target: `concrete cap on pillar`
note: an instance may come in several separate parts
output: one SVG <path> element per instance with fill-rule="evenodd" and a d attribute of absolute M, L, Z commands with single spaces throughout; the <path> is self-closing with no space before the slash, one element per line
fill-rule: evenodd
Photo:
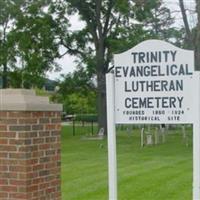
<path fill-rule="evenodd" d="M 62 105 L 60 104 L 54 104 L 49 102 L 49 98 L 48 97 L 36 96 L 35 92 L 34 90 L 20 89 L 0 89 L 0 111 L 62 111 Z"/>

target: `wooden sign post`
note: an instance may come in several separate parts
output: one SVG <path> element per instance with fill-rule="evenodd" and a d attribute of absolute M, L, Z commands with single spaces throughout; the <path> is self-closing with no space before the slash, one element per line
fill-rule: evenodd
<path fill-rule="evenodd" d="M 116 137 L 115 124 L 193 124 L 193 200 L 200 200 L 200 110 L 199 106 L 200 94 L 200 77 L 199 72 L 194 72 L 194 52 L 178 48 L 173 45 L 163 41 L 155 40 L 148 40 L 139 44 L 133 48 L 123 53 L 114 55 L 114 72 L 107 75 L 106 79 L 107 83 L 107 107 L 108 141 L 109 179 L 109 200 L 117 200 L 117 174 L 116 151 Z"/>

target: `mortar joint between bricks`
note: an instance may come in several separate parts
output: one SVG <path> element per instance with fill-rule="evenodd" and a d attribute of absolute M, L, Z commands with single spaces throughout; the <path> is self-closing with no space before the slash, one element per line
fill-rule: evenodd
<path fill-rule="evenodd" d="M 18 141 L 19 137 L 19 132 L 16 132 L 15 139 L 17 139 Z"/>

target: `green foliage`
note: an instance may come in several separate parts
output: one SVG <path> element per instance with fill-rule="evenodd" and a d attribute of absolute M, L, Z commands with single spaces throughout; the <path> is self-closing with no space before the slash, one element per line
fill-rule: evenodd
<path fill-rule="evenodd" d="M 60 70 L 57 64 L 54 59 L 59 57 L 59 45 L 56 40 L 57 25 L 51 14 L 49 11 L 49 4 L 52 1 L 46 0 L 29 1 L 23 0 L 19 0 L 17 1 L 11 0 L 0 1 L 0 56 L 0 68 L 3 73 L 4 77 L 10 75 L 9 71 L 17 71 L 17 75 L 21 72 L 21 84 L 16 83 L 20 82 L 17 80 L 10 82 L 10 87 L 16 82 L 15 88 L 17 86 L 29 88 L 37 85 L 38 87 L 41 83 L 41 77 L 45 76 L 45 72 L 53 69 Z M 13 76 L 14 78 L 17 76 Z"/>
<path fill-rule="evenodd" d="M 109 43 L 111 53 L 112 52 L 117 53 L 121 53 L 131 48 L 139 43 L 143 41 L 151 38 L 151 36 L 148 32 L 148 31 L 143 29 L 143 26 L 139 25 L 138 24 L 136 29 L 133 29 L 133 27 L 127 27 L 127 29 L 126 30 L 122 28 L 118 29 L 117 31 L 120 36 L 120 38 L 108 37 L 109 38 L 105 41 L 108 43 Z"/>
<path fill-rule="evenodd" d="M 71 114 L 76 113 L 94 113 L 96 111 L 95 107 L 96 96 L 94 92 L 89 92 L 88 90 L 87 94 L 84 94 L 84 95 L 79 92 L 80 93 L 73 93 L 67 96 L 66 102 L 65 100 L 64 102 L 64 109 L 67 113 Z"/>
<path fill-rule="evenodd" d="M 78 55 L 81 63 L 84 62 L 89 69 L 95 73 L 98 73 L 97 66 L 97 54 L 98 48 L 102 45 L 104 49 L 103 55 L 104 63 L 101 67 L 105 74 L 106 70 L 107 72 L 109 62 L 111 61 L 113 53 L 117 53 L 126 50 L 131 46 L 131 47 L 143 40 L 147 38 L 147 32 L 142 25 L 138 25 L 134 22 L 137 20 L 141 22 L 146 21 L 152 16 L 151 12 L 154 7 L 158 4 L 158 1 L 137 1 L 127 0 L 113 1 L 115 0 L 107 1 L 89 1 L 71 0 L 66 2 L 64 9 L 68 8 L 68 12 L 71 16 L 75 13 L 79 14 L 81 20 L 85 22 L 86 26 L 82 30 L 78 31 L 70 32 L 66 33 L 62 41 L 62 45 L 67 49 L 70 54 Z M 91 70 L 91 59 L 88 64 L 88 57 L 93 59 L 93 70 Z M 88 42 L 91 45 L 87 45 Z"/>
<path fill-rule="evenodd" d="M 3 0 L 5 1 L 0 1 L 0 76 L 2 77 L 3 83 L 3 87 L 7 87 L 8 83 L 7 82 L 7 73 L 9 69 L 9 68 L 13 68 L 15 66 L 16 58 L 15 59 L 16 51 L 15 46 L 13 42 L 13 38 L 12 36 L 16 22 L 16 16 L 18 12 L 19 8 L 20 4 L 21 6 L 22 1 L 14 2 L 16 1 L 10 0 Z"/>
<path fill-rule="evenodd" d="M 96 113 L 96 90 L 93 82 L 88 72 L 87 72 L 82 68 L 81 68 L 73 73 L 70 73 L 66 75 L 63 75 L 63 80 L 60 81 L 59 85 L 59 89 L 56 94 L 52 97 L 53 102 L 58 102 L 63 104 L 64 110 L 67 114 L 72 114 L 81 113 L 79 114 L 86 113 Z"/>
<path fill-rule="evenodd" d="M 36 78 L 32 80 L 32 84 L 37 83 L 37 77 L 43 76 L 46 71 L 54 69 L 58 69 L 58 65 L 54 61 L 56 57 L 59 57 L 58 46 L 55 36 L 56 36 L 56 24 L 52 17 L 45 9 L 48 5 L 48 1 L 42 0 L 38 1 L 32 1 L 27 3 L 25 7 L 23 7 L 23 12 L 19 16 L 18 21 L 16 25 L 16 33 L 15 35 L 18 52 L 18 56 L 22 59 L 23 76 L 24 81 L 29 80 L 31 75 Z"/>
<path fill-rule="evenodd" d="M 41 96 L 45 96 L 50 98 L 51 96 L 51 95 L 48 91 L 42 90 L 44 89 L 35 88 L 36 95 Z"/>
<path fill-rule="evenodd" d="M 67 0 L 63 2 L 63 13 L 65 12 L 71 15 L 78 14 L 81 20 L 85 23 L 85 27 L 81 30 L 69 32 L 60 22 L 61 37 L 60 41 L 63 47 L 65 47 L 67 52 L 78 57 L 80 65 L 86 64 L 88 72 L 96 74 L 97 82 L 97 93 L 98 103 L 97 107 L 99 119 L 98 120 L 99 126 L 104 128 L 106 131 L 106 106 L 105 75 L 109 70 L 109 66 L 112 60 L 113 53 L 117 53 L 126 50 L 142 40 L 148 38 L 147 34 L 148 32 L 142 25 L 135 22 L 138 21 L 142 23 L 150 17 L 153 8 L 157 5 L 158 1 L 151 0 L 145 1 L 121 0 L 122 1 L 114 0 L 107 0 L 103 1 L 99 0 L 94 1 L 90 0 L 86 1 L 78 0 Z M 57 12 L 60 13 L 60 7 Z M 62 18 L 60 18 L 61 22 Z"/>

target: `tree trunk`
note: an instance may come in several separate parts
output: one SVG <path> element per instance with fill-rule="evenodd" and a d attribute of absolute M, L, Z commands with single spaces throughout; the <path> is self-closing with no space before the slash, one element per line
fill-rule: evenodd
<path fill-rule="evenodd" d="M 197 31 L 195 41 L 195 70 L 196 70 L 200 71 L 200 0 L 196 0 L 196 8 L 198 21 L 197 26 Z"/>
<path fill-rule="evenodd" d="M 3 74 L 2 79 L 3 83 L 2 87 L 3 85 L 3 88 L 7 88 L 8 86 L 7 72 L 7 64 L 4 63 L 3 66 Z"/>
<path fill-rule="evenodd" d="M 194 49 L 194 45 L 192 36 L 188 21 L 188 18 L 187 17 L 185 8 L 183 0 L 179 0 L 179 4 L 182 16 L 185 29 L 186 33 L 186 43 L 187 47 L 186 48 L 190 49 Z"/>
<path fill-rule="evenodd" d="M 106 104 L 106 89 L 105 78 L 105 74 L 101 73 L 103 72 L 98 72 L 97 76 L 98 82 L 97 80 L 98 84 L 98 89 L 97 100 L 98 116 L 98 125 L 99 129 L 102 128 L 104 128 L 104 135 L 107 135 L 107 121 Z"/>
<path fill-rule="evenodd" d="M 97 102 L 98 120 L 98 125 L 99 129 L 102 128 L 104 128 L 104 135 L 107 135 L 107 122 L 106 103 L 106 89 L 105 70 L 105 61 L 104 63 L 105 58 L 104 57 L 105 53 L 104 48 L 104 44 L 103 39 L 102 41 L 100 41 L 98 46 L 97 47 L 96 52 L 97 76 Z"/>

